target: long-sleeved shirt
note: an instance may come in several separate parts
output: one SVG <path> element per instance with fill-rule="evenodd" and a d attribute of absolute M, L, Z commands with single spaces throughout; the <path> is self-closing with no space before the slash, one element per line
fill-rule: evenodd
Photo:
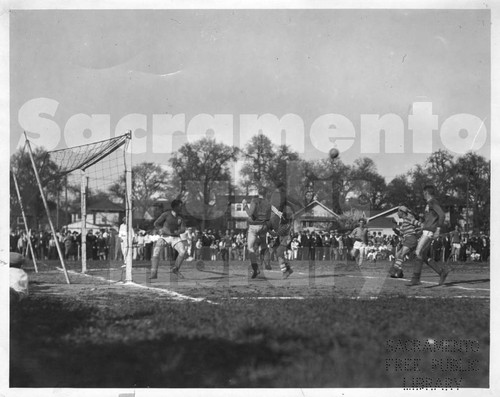
<path fill-rule="evenodd" d="M 366 244 L 368 243 L 368 229 L 366 228 L 357 227 L 351 232 L 350 236 L 356 241 L 360 241 Z"/>
<path fill-rule="evenodd" d="M 168 211 L 161 214 L 159 218 L 154 222 L 154 226 L 160 230 L 160 234 L 164 236 L 172 236 L 177 237 L 186 230 L 185 224 L 182 218 L 178 214 L 174 214 L 172 211 Z"/>
<path fill-rule="evenodd" d="M 269 201 L 263 198 L 253 198 L 251 201 L 250 206 L 245 209 L 247 213 L 248 217 L 248 225 L 256 225 L 263 224 L 268 221 L 269 221 L 271 213 L 271 205 Z"/>
<path fill-rule="evenodd" d="M 399 230 L 402 238 L 412 235 L 416 235 L 420 230 L 421 224 L 422 223 L 417 220 L 407 218 L 403 218 L 402 224 L 400 225 Z"/>
<path fill-rule="evenodd" d="M 422 225 L 422 229 L 434 232 L 444 224 L 445 216 L 444 212 L 435 198 L 432 198 L 427 201 L 427 204 L 425 208 L 424 221 Z"/>

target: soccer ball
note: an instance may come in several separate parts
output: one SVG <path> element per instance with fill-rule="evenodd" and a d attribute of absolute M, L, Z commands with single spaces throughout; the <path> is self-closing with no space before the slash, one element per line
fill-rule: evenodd
<path fill-rule="evenodd" d="M 198 271 L 203 271 L 205 269 L 205 265 L 203 261 L 202 260 L 198 260 L 196 263 L 196 267 Z"/>
<path fill-rule="evenodd" d="M 334 147 L 335 148 L 331 148 L 329 152 L 329 157 L 333 160 L 335 160 L 339 155 L 339 151 L 338 149 Z"/>

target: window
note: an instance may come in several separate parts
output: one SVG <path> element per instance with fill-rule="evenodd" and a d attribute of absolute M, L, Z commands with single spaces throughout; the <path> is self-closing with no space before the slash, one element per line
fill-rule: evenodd
<path fill-rule="evenodd" d="M 236 203 L 235 206 L 235 211 L 243 211 L 243 204 L 239 203 Z"/>

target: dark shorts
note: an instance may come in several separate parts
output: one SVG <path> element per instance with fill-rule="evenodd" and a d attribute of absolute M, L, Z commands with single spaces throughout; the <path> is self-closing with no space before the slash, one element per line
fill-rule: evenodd
<path fill-rule="evenodd" d="M 410 236 L 405 236 L 403 240 L 402 245 L 411 249 L 415 249 L 417 247 L 418 241 L 417 237 L 414 235 L 408 235 Z"/>

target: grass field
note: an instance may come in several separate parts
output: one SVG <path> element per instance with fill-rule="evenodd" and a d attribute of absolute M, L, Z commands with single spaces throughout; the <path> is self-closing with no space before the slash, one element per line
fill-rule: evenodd
<path fill-rule="evenodd" d="M 87 275 L 78 274 L 78 264 L 69 263 L 71 285 L 65 284 L 63 273 L 55 269 L 56 263 L 39 264 L 40 273 L 30 272 L 30 294 L 28 298 L 11 307 L 10 387 L 133 388 L 229 387 L 236 388 L 320 388 L 327 387 L 448 388 L 489 387 L 489 325 L 490 305 L 489 264 L 466 263 L 456 264 L 445 285 L 437 287 L 437 276 L 425 269 L 422 286 L 407 288 L 403 279 L 390 279 L 385 276 L 389 263 L 365 263 L 361 269 L 351 263 L 293 262 L 295 273 L 287 280 L 282 280 L 276 263 L 273 271 L 265 271 L 257 280 L 248 280 L 248 263 L 232 262 L 227 270 L 221 262 L 207 262 L 202 270 L 193 261 L 184 265 L 184 279 L 172 278 L 164 262 L 158 280 L 148 282 L 148 263 L 134 263 L 133 284 L 121 283 L 124 273 L 118 264 L 93 262 Z"/>

